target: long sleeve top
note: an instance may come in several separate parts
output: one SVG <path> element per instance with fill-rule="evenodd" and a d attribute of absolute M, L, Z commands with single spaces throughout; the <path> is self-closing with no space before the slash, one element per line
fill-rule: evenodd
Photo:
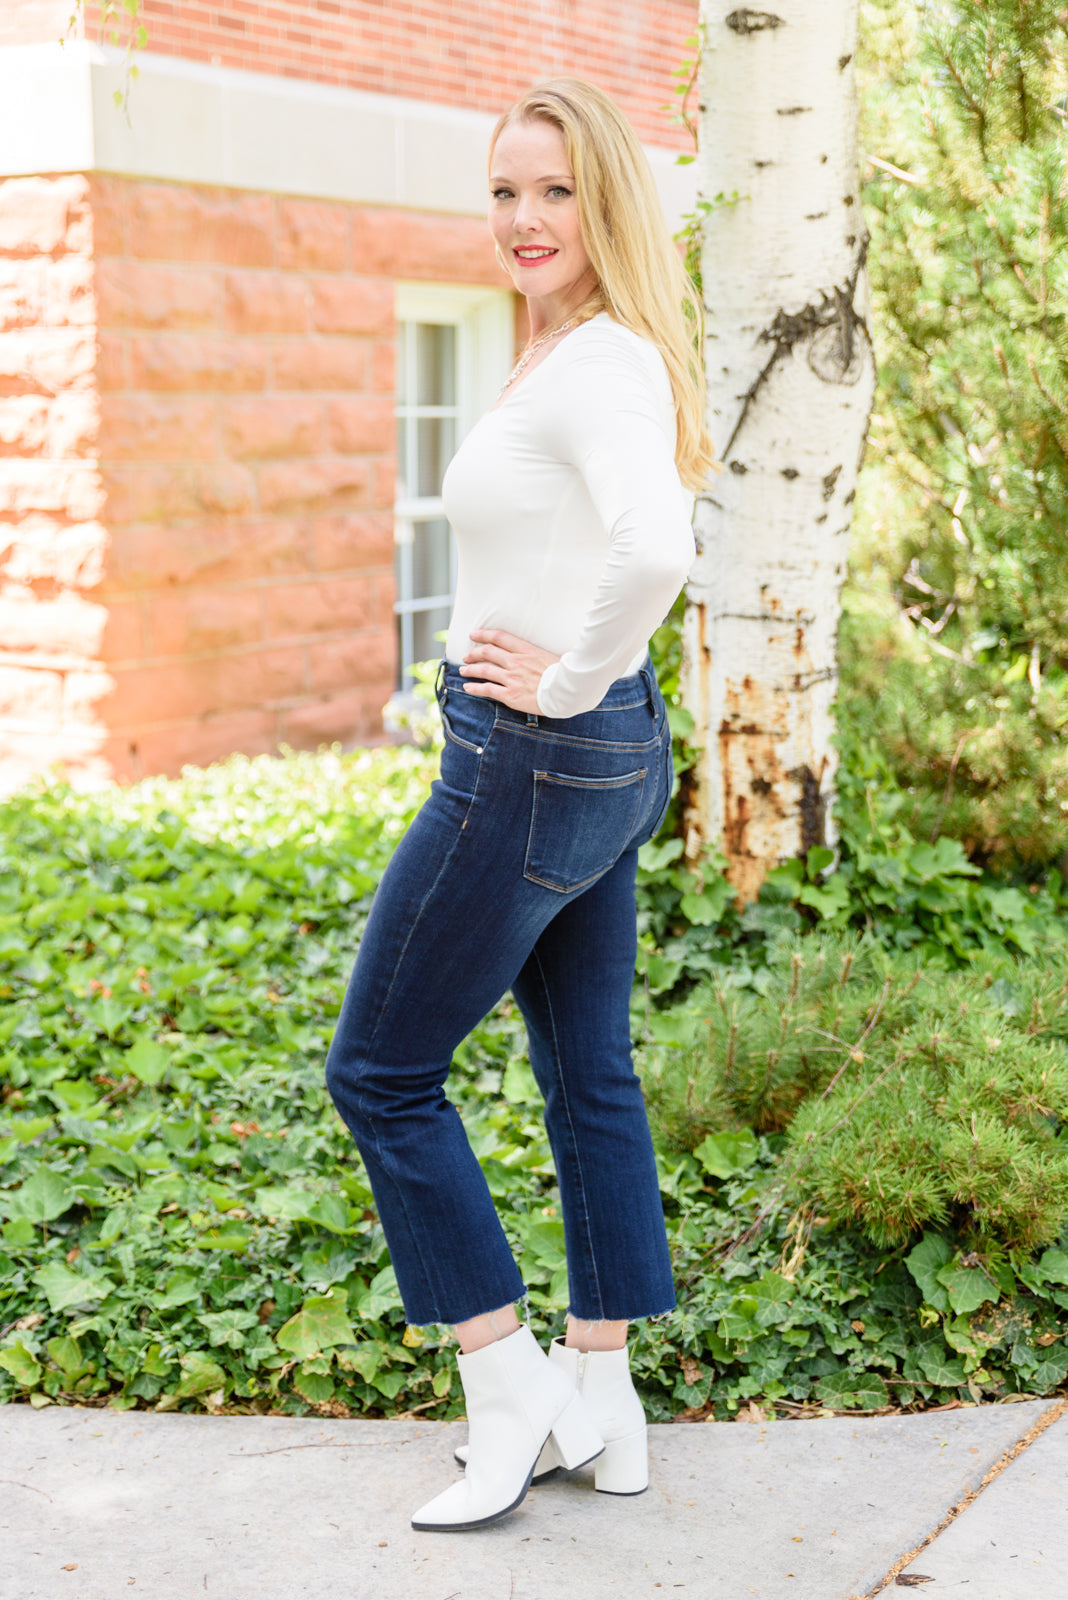
<path fill-rule="evenodd" d="M 614 679 L 636 672 L 644 659 L 649 637 L 670 608 L 693 562 L 692 498 L 683 488 L 675 465 L 676 425 L 672 390 L 663 358 L 652 343 L 602 312 L 570 333 L 469 432 L 446 471 L 442 496 L 459 548 L 457 593 L 444 653 L 457 664 L 471 648 L 471 629 L 502 628 L 561 657 L 542 674 L 537 694 L 539 710 L 548 717 L 568 718 L 596 707 Z"/>

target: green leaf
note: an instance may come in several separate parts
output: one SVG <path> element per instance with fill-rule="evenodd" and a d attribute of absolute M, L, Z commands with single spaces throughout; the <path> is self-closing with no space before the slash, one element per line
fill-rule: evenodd
<path fill-rule="evenodd" d="M 806 857 L 806 871 L 809 878 L 815 880 L 834 860 L 834 852 L 825 846 L 815 845 L 809 848 Z"/>
<path fill-rule="evenodd" d="M 81 1117 L 94 1121 L 107 1110 L 106 1105 L 100 1098 L 96 1089 L 83 1079 L 58 1079 L 50 1087 L 49 1093 L 60 1102 L 61 1106 Z"/>
<path fill-rule="evenodd" d="M 1043 1282 L 1068 1286 L 1068 1254 L 1056 1248 L 1049 1248 L 1044 1251 L 1037 1264 L 1037 1272 Z"/>
<path fill-rule="evenodd" d="M 20 1386 L 28 1388 L 38 1383 L 42 1375 L 42 1368 L 28 1348 L 21 1341 L 0 1350 L 0 1366 L 10 1372 Z"/>
<path fill-rule="evenodd" d="M 755 1320 L 760 1327 L 769 1327 L 782 1320 L 796 1293 L 795 1285 L 776 1271 L 771 1271 L 764 1274 L 751 1288 L 751 1293 L 756 1302 Z"/>
<path fill-rule="evenodd" d="M 279 1186 L 266 1186 L 257 1192 L 251 1203 L 259 1214 L 281 1218 L 289 1221 L 314 1223 L 339 1234 L 351 1232 L 350 1211 L 346 1199 L 336 1193 L 317 1194 L 307 1190 L 289 1189 Z"/>
<path fill-rule="evenodd" d="M 516 1105 L 534 1104 L 540 1105 L 541 1097 L 532 1069 L 525 1060 L 513 1059 L 508 1062 L 503 1074 L 502 1083 L 502 1093 L 509 1104 Z"/>
<path fill-rule="evenodd" d="M 718 878 L 707 884 L 699 894 L 687 894 L 680 898 L 680 909 L 689 922 L 695 926 L 713 926 L 719 923 L 734 892 L 731 886 L 725 878 Z"/>
<path fill-rule="evenodd" d="M 918 1354 L 919 1367 L 928 1381 L 941 1387 L 961 1387 L 967 1383 L 967 1376 L 962 1361 L 954 1357 L 947 1357 L 942 1339 L 938 1338 L 930 1341 Z"/>
<path fill-rule="evenodd" d="M 952 1247 L 940 1234 L 926 1233 L 905 1259 L 906 1266 L 923 1294 L 925 1302 L 935 1310 L 944 1313 L 950 1310 L 949 1294 L 938 1276 L 953 1256 Z"/>
<path fill-rule="evenodd" d="M 131 1209 L 128 1204 L 122 1203 L 109 1211 L 104 1218 L 95 1242 L 98 1248 L 106 1248 L 119 1239 L 130 1225 Z"/>
<path fill-rule="evenodd" d="M 407 1381 L 407 1372 L 394 1370 L 386 1373 L 377 1374 L 372 1381 L 372 1386 L 390 1399 L 394 1399 L 399 1391 L 404 1387 Z"/>
<path fill-rule="evenodd" d="M 184 1376 L 172 1392 L 177 1399 L 190 1398 L 207 1391 L 224 1388 L 226 1381 L 226 1372 L 204 1351 L 193 1351 L 180 1356 L 180 1363 Z"/>
<path fill-rule="evenodd" d="M 33 1223 L 27 1218 L 18 1218 L 6 1224 L 0 1232 L 0 1238 L 8 1249 L 22 1250 L 36 1243 L 36 1235 Z"/>
<path fill-rule="evenodd" d="M 324 1193 L 317 1198 L 307 1212 L 307 1220 L 316 1223 L 334 1233 L 343 1234 L 351 1232 L 350 1208 L 346 1200 L 342 1195 L 334 1193 Z"/>
<path fill-rule="evenodd" d="M 683 970 L 683 962 L 668 960 L 654 951 L 646 949 L 644 945 L 639 947 L 637 972 L 644 976 L 650 993 L 654 995 L 660 994 L 673 987 Z"/>
<path fill-rule="evenodd" d="M 806 884 L 800 889 L 798 896 L 800 903 L 808 906 L 825 919 L 836 917 L 850 908 L 850 890 L 846 880 L 842 874 L 835 874 L 821 886 Z"/>
<path fill-rule="evenodd" d="M 332 1398 L 335 1390 L 334 1382 L 329 1376 L 308 1370 L 305 1365 L 297 1368 L 293 1375 L 293 1383 L 298 1392 L 311 1404 L 321 1404 Z"/>
<path fill-rule="evenodd" d="M 82 1355 L 77 1340 L 68 1336 L 59 1336 L 49 1340 L 46 1345 L 47 1353 L 54 1364 L 67 1376 L 77 1374 L 82 1368 Z"/>
<path fill-rule="evenodd" d="M 367 1289 L 359 1298 L 357 1309 L 361 1317 L 370 1321 L 378 1320 L 387 1311 L 401 1308 L 401 1299 L 394 1269 L 388 1266 L 375 1275 Z"/>
<path fill-rule="evenodd" d="M 981 1358 L 988 1346 L 977 1339 L 967 1318 L 962 1315 L 943 1322 L 942 1329 L 943 1337 L 950 1348 L 959 1354 L 969 1357 Z"/>
<path fill-rule="evenodd" d="M 1027 1372 L 1027 1385 L 1029 1389 L 1044 1393 L 1051 1392 L 1059 1387 L 1068 1375 L 1068 1351 L 1050 1349 L 1043 1352 L 1037 1361 Z"/>
<path fill-rule="evenodd" d="M 111 1040 L 129 1017 L 133 1007 L 114 998 L 108 997 L 99 999 L 91 1006 L 86 1006 L 86 1017 Z"/>
<path fill-rule="evenodd" d="M 113 1281 L 100 1272 L 87 1275 L 77 1273 L 58 1263 L 52 1263 L 41 1268 L 34 1275 L 34 1281 L 44 1290 L 51 1310 L 56 1313 L 72 1306 L 105 1298 L 114 1286 Z"/>
<path fill-rule="evenodd" d="M 343 1368 L 357 1372 L 367 1383 L 372 1380 L 381 1362 L 383 1354 L 382 1348 L 377 1341 L 366 1341 L 355 1346 L 346 1346 L 337 1350 L 336 1359 Z"/>
<path fill-rule="evenodd" d="M 186 1268 L 179 1268 L 169 1275 L 165 1286 L 160 1294 L 153 1296 L 151 1303 L 159 1309 L 166 1309 L 193 1302 L 200 1298 L 202 1292 L 201 1277 L 195 1272 Z"/>
<path fill-rule="evenodd" d="M 795 898 L 802 884 L 804 876 L 804 867 L 801 861 L 792 859 L 769 871 L 766 875 L 762 889 L 770 892 L 770 897 L 777 899 L 782 898 L 791 900 Z"/>
<path fill-rule="evenodd" d="M 976 1310 L 988 1301 L 996 1303 L 1000 1297 L 1000 1288 L 990 1274 L 982 1267 L 967 1267 L 956 1259 L 936 1273 L 937 1280 L 947 1291 L 951 1308 L 957 1315 L 965 1315 Z"/>
<path fill-rule="evenodd" d="M 311 1358 L 334 1346 L 355 1343 L 356 1337 L 347 1313 L 347 1297 L 343 1291 L 336 1290 L 327 1295 L 308 1297 L 300 1311 L 282 1325 L 275 1337 L 278 1346 L 302 1359 Z"/>
<path fill-rule="evenodd" d="M 101 1144 L 93 1147 L 89 1153 L 88 1160 L 90 1167 L 96 1169 L 109 1167 L 129 1178 L 138 1178 L 139 1169 L 135 1160 L 126 1152 L 109 1144 Z"/>
<path fill-rule="evenodd" d="M 708 1173 L 720 1179 L 727 1179 L 744 1170 L 756 1160 L 759 1150 L 757 1139 L 749 1129 L 707 1136 L 694 1150 L 694 1154 Z"/>
<path fill-rule="evenodd" d="M 817 1395 L 823 1403 L 835 1409 L 852 1410 L 876 1410 L 887 1406 L 891 1403 L 888 1390 L 881 1377 L 858 1369 L 848 1368 L 833 1373 L 819 1380 L 817 1387 Z"/>
<path fill-rule="evenodd" d="M 673 837 L 658 841 L 650 842 L 640 847 L 638 854 L 639 867 L 644 871 L 653 873 L 658 872 L 682 855 L 685 843 L 680 839 Z"/>
<path fill-rule="evenodd" d="M 202 1313 L 197 1319 L 208 1331 L 210 1344 L 214 1347 L 222 1345 L 239 1350 L 245 1344 L 247 1331 L 259 1325 L 257 1313 L 232 1308 L 216 1313 Z"/>
<path fill-rule="evenodd" d="M 564 1227 L 560 1218 L 547 1218 L 536 1215 L 515 1215 L 512 1221 L 524 1245 L 539 1262 L 553 1270 L 565 1263 Z"/>
<path fill-rule="evenodd" d="M 924 843 L 914 844 L 909 851 L 908 860 L 911 871 L 922 880 L 928 880 L 943 876 L 981 876 L 981 870 L 971 863 L 959 841 L 942 835 L 934 846 Z"/>
<path fill-rule="evenodd" d="M 160 1084 L 171 1062 L 171 1054 L 166 1048 L 146 1038 L 140 1038 L 122 1057 L 122 1066 L 134 1075 L 143 1083 L 150 1086 Z"/>
<path fill-rule="evenodd" d="M 7 1126 L 9 1132 L 19 1143 L 29 1143 L 50 1129 L 53 1123 L 53 1118 L 48 1116 L 21 1119 L 12 1118 L 8 1121 Z"/>
<path fill-rule="evenodd" d="M 702 1354 L 706 1360 L 710 1357 L 716 1362 L 722 1364 L 727 1364 L 732 1358 L 731 1352 L 727 1344 L 714 1329 L 706 1328 L 701 1335 L 702 1347 Z"/>
<path fill-rule="evenodd" d="M 251 1239 L 251 1230 L 237 1225 L 232 1225 L 224 1231 L 210 1229 L 202 1234 L 194 1241 L 197 1248 L 205 1250 L 217 1250 L 241 1253 L 247 1250 Z"/>
<path fill-rule="evenodd" d="M 40 1166 L 11 1197 L 10 1214 L 12 1218 L 24 1218 L 33 1223 L 42 1224 L 55 1219 L 64 1213 L 76 1200 L 75 1193 L 67 1179 L 46 1166 Z"/>

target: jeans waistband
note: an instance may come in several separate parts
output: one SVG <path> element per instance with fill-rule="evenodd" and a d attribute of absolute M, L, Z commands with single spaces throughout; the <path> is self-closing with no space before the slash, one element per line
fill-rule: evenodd
<path fill-rule="evenodd" d="M 659 690 L 656 675 L 651 661 L 648 655 L 636 673 L 617 679 L 612 683 L 596 709 L 612 709 L 630 705 L 640 701 L 644 694 L 648 694 L 651 703 L 656 706 Z M 461 689 L 467 680 L 460 671 L 459 665 L 443 658 L 439 663 L 435 684 L 435 693 L 439 695 L 443 685 Z"/>

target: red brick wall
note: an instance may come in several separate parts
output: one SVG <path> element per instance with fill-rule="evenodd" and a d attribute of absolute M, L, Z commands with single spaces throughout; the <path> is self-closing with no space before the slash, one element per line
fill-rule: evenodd
<path fill-rule="evenodd" d="M 59 758 L 79 777 L 130 777 L 245 752 L 375 736 L 395 674 L 392 574 L 394 279 L 500 283 L 483 222 L 188 186 L 118 179 L 69 177 L 0 183 L 0 451 L 0 512 L 10 523 L 0 540 L 0 736 L 7 749 L 7 780 Z"/>
<path fill-rule="evenodd" d="M 699 0 L 464 0 L 259 0 L 142 0 L 150 50 L 157 53 L 411 98 L 498 111 L 538 79 L 566 73 L 590 78 L 618 99 L 644 140 L 668 147 L 688 147 L 688 138 L 672 125 L 662 107 L 672 99 L 673 71 L 684 57 L 683 43 L 696 29 Z M 91 7 L 87 31 L 95 37 L 94 11 Z"/>

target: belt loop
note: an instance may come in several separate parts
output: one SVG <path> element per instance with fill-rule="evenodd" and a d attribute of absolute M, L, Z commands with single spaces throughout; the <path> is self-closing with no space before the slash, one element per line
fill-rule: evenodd
<path fill-rule="evenodd" d="M 648 656 L 640 669 L 640 673 L 645 683 L 650 707 L 659 733 L 663 732 L 663 725 L 666 719 L 666 712 L 662 715 L 659 702 L 658 684 L 651 660 Z"/>
<path fill-rule="evenodd" d="M 527 718 L 526 725 L 529 727 L 534 727 L 536 728 L 540 726 L 538 716 L 537 714 L 527 713 Z"/>
<path fill-rule="evenodd" d="M 440 701 L 443 690 L 443 683 L 446 664 L 444 655 L 439 662 L 434 683 L 434 690 L 435 698 Z"/>

